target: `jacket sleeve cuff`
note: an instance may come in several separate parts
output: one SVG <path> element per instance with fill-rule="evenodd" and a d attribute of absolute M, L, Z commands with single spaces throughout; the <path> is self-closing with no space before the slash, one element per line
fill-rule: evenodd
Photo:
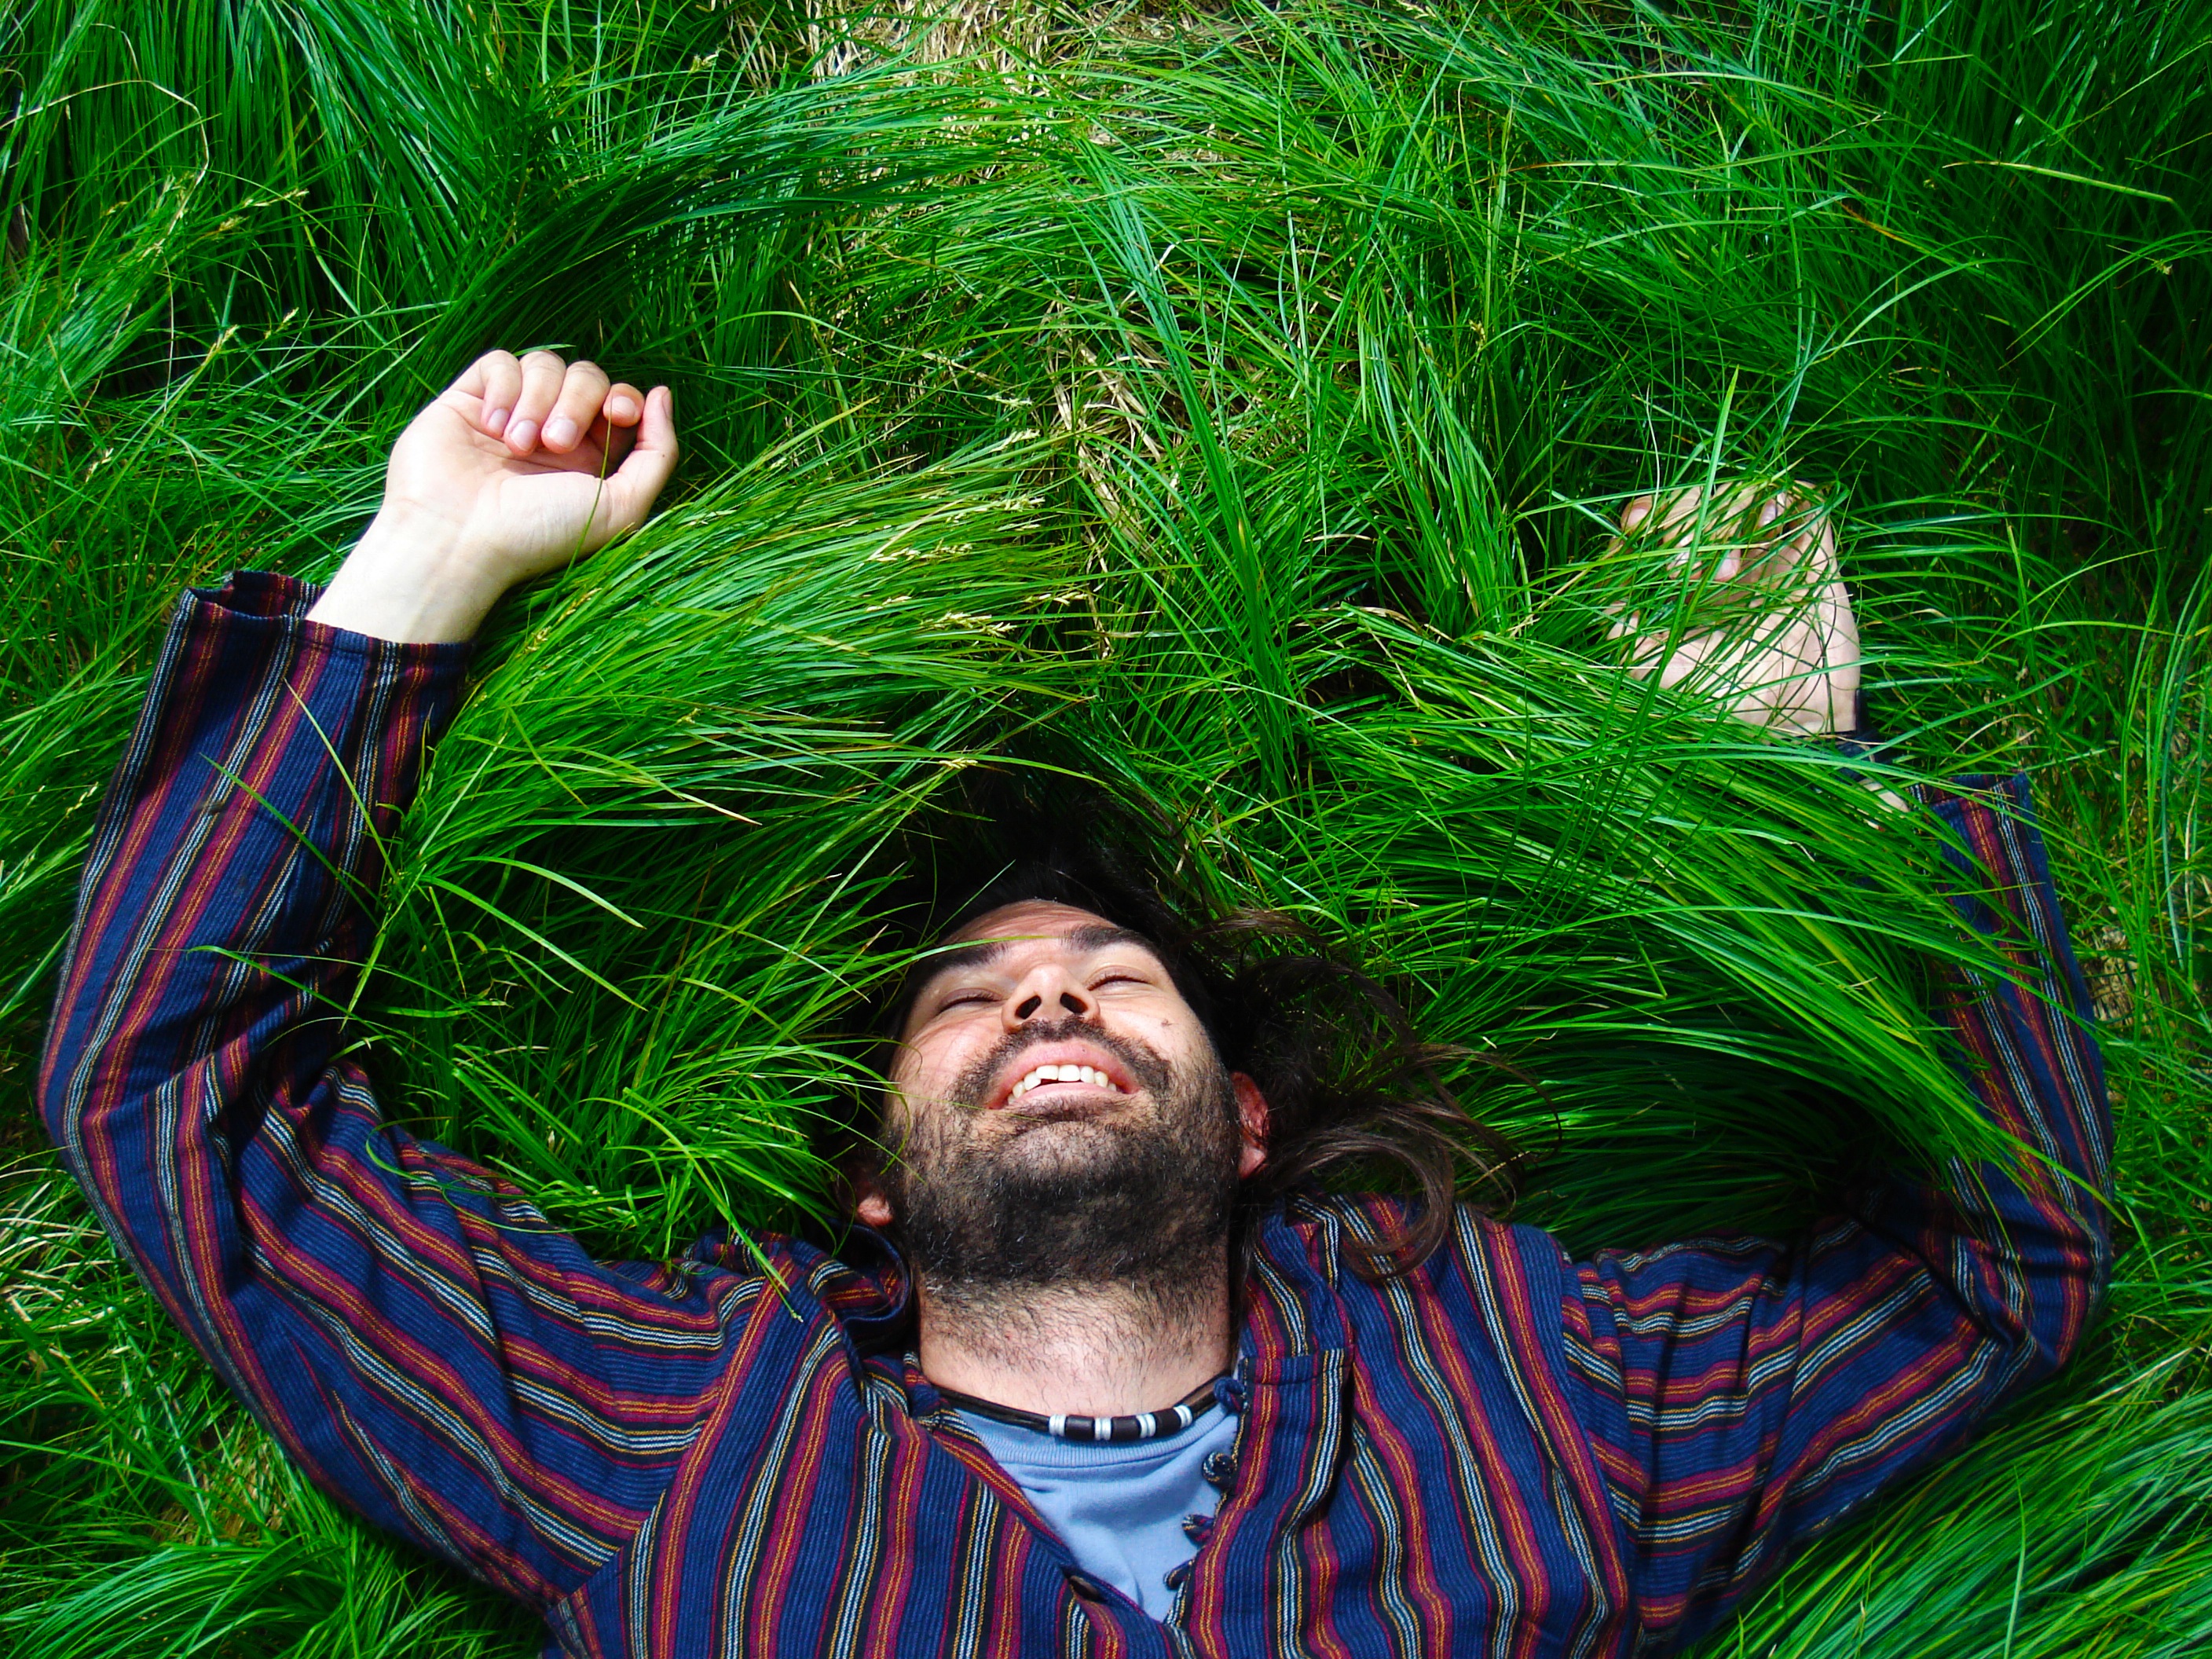
<path fill-rule="evenodd" d="M 325 591 L 324 586 L 276 573 L 236 569 L 220 585 L 187 589 L 181 599 L 176 620 L 181 624 L 219 621 L 234 627 L 264 620 L 320 653 L 360 653 L 388 662 L 418 665 L 423 668 L 453 670 L 465 667 L 473 653 L 473 641 L 419 643 L 389 641 L 307 619 L 307 613 Z"/>

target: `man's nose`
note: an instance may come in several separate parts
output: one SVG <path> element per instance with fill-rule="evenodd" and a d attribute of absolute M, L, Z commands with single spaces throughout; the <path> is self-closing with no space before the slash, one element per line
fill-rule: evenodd
<path fill-rule="evenodd" d="M 1049 1020 L 1069 1015 L 1080 1018 L 1091 1018 L 1096 1007 L 1085 985 L 1056 963 L 1042 963 L 1024 977 L 1002 1006 L 1002 1018 L 1008 1030 L 1016 1029 L 1036 1018 Z"/>

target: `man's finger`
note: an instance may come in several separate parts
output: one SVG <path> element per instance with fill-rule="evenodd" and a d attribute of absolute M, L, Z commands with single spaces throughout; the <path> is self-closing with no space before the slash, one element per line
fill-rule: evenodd
<path fill-rule="evenodd" d="M 501 435 L 521 390 L 522 371 L 517 358 L 505 349 L 493 349 L 471 363 L 447 390 L 477 402 L 474 411 L 465 411 L 466 417 L 490 437 Z"/>
<path fill-rule="evenodd" d="M 641 525 L 672 474 L 679 453 L 674 422 L 672 393 L 665 386 L 654 387 L 642 400 L 642 411 L 633 450 L 607 479 L 604 499 L 605 525 L 597 539 L 603 540 Z"/>
<path fill-rule="evenodd" d="M 1820 578 L 1834 580 L 1838 568 L 1838 545 L 1832 517 L 1824 510 L 1818 510 L 1800 539 L 1806 544 L 1800 556 L 1805 569 Z"/>
<path fill-rule="evenodd" d="M 485 388 L 481 395 L 483 412 L 479 422 L 483 430 L 492 436 L 501 436 L 522 390 L 523 374 L 520 362 L 509 352 L 498 349 L 479 361 L 485 365 Z"/>
<path fill-rule="evenodd" d="M 547 451 L 563 455 L 574 449 L 599 416 L 610 393 L 610 378 L 596 365 L 586 360 L 568 365 L 555 404 L 546 416 L 541 431 L 541 441 Z"/>
<path fill-rule="evenodd" d="M 538 443 L 543 424 L 559 397 L 568 369 L 563 359 L 550 351 L 534 351 L 521 360 L 521 390 L 503 434 L 510 452 L 519 456 L 529 453 Z"/>

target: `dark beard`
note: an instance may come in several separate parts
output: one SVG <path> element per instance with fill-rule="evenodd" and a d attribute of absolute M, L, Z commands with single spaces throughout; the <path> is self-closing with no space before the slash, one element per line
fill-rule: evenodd
<path fill-rule="evenodd" d="M 1011 1293 L 1048 1287 L 1122 1287 L 1164 1307 L 1212 1283 L 1204 1268 L 1225 1244 L 1236 1210 L 1242 1140 L 1233 1088 L 1218 1060 L 1198 1075 L 1181 1078 L 1151 1048 L 1073 1019 L 1016 1031 L 959 1079 L 948 1105 L 933 1105 L 884 1182 L 896 1218 L 891 1233 L 939 1302 L 976 1308 L 1006 1303 Z M 992 1081 L 1022 1049 L 1078 1036 L 1114 1053 L 1151 1098 L 1155 1112 L 1135 1122 L 1060 1121 L 1046 1115 L 985 1146 L 970 1138 Z"/>

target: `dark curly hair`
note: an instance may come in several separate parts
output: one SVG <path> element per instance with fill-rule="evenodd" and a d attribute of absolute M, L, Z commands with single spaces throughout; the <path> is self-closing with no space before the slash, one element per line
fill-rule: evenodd
<path fill-rule="evenodd" d="M 1324 944 L 1309 925 L 1278 911 L 1211 907 L 1184 874 L 1195 866 L 1178 831 L 1157 811 L 1089 791 L 1049 794 L 988 781 L 968 810 L 908 860 L 913 875 L 888 895 L 884 927 L 920 953 L 987 912 L 1025 901 L 1053 902 L 1087 911 L 1150 942 L 1228 1069 L 1251 1076 L 1270 1104 L 1267 1162 L 1243 1185 L 1247 1218 L 1302 1184 L 1328 1182 L 1405 1190 L 1413 1200 L 1395 1235 L 1355 1245 L 1354 1270 L 1376 1281 L 1409 1271 L 1425 1261 L 1443 1241 L 1462 1191 L 1477 1192 L 1493 1211 L 1510 1206 L 1528 1158 L 1511 1139 L 1467 1112 L 1443 1078 L 1452 1065 L 1480 1064 L 1529 1083 L 1519 1068 L 1492 1055 L 1422 1041 L 1400 999 L 1381 981 Z M 883 1078 L 928 963 L 925 955 L 865 1015 L 875 1077 Z M 881 1094 L 839 1159 L 852 1179 L 879 1162 Z"/>

